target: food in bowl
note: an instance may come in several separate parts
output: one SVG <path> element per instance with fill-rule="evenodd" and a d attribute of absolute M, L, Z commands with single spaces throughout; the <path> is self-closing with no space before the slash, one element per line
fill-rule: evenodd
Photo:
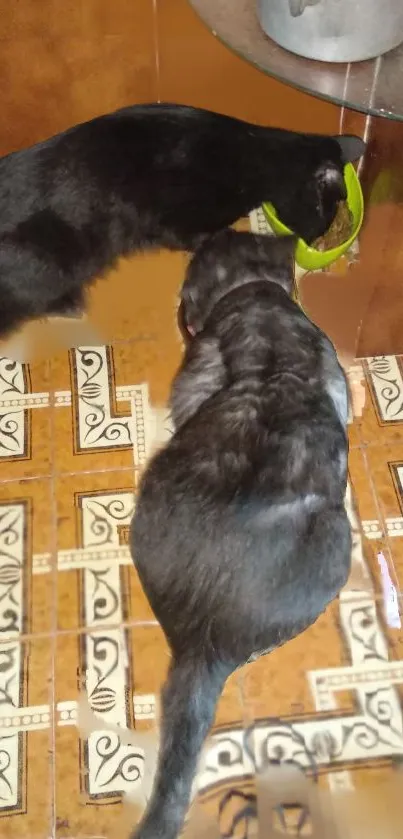
<path fill-rule="evenodd" d="M 319 237 L 312 243 L 312 247 L 319 251 L 326 251 L 337 247 L 349 240 L 354 230 L 354 217 L 346 201 L 339 201 L 337 209 L 336 216 L 328 229 L 323 235 Z"/>
<path fill-rule="evenodd" d="M 295 259 L 298 266 L 307 271 L 321 270 L 335 262 L 348 251 L 354 240 L 357 236 L 362 225 L 364 212 L 364 202 L 360 183 L 356 172 L 352 164 L 346 164 L 344 172 L 344 176 L 347 193 L 347 204 L 352 216 L 353 223 L 350 235 L 335 247 L 327 244 L 326 249 L 307 245 L 302 239 L 298 239 L 296 248 Z M 274 233 L 278 235 L 290 235 L 292 232 L 279 218 L 275 209 L 271 203 L 263 203 L 263 210 L 270 226 Z"/>

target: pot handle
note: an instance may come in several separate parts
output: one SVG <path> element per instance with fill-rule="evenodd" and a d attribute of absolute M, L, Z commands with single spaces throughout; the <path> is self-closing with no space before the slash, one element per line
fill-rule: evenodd
<path fill-rule="evenodd" d="M 289 4 L 290 12 L 292 17 L 296 17 L 301 16 L 307 6 L 311 6 L 316 5 L 321 1 L 319 0 L 288 0 Z"/>

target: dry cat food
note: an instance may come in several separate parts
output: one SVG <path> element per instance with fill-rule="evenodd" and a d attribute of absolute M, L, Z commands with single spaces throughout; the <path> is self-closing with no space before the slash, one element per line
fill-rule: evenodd
<path fill-rule="evenodd" d="M 346 201 L 342 201 L 338 203 L 336 215 L 332 223 L 326 232 L 320 237 L 313 242 L 312 247 L 319 251 L 326 251 L 337 247 L 349 239 L 353 232 L 354 222 L 352 214 Z"/>

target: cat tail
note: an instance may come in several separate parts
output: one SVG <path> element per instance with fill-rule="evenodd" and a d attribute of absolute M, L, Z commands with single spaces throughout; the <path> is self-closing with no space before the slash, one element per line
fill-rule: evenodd
<path fill-rule="evenodd" d="M 216 705 L 227 678 L 234 668 L 219 661 L 208 663 L 194 652 L 193 657 L 179 657 L 173 659 L 161 697 L 161 733 L 157 769 L 152 791 L 146 810 L 139 824 L 131 835 L 131 839 L 176 839 L 183 825 L 191 797 L 192 787 L 203 745 L 214 719 Z"/>

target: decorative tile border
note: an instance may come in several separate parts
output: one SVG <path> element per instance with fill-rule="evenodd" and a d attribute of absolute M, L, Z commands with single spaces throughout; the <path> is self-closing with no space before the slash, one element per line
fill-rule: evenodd
<path fill-rule="evenodd" d="M 105 631 L 98 631 L 85 636 L 83 640 L 83 652 L 86 665 L 86 687 L 90 708 L 105 722 L 125 728 L 130 728 L 131 720 L 126 701 L 127 684 L 131 682 L 126 644 L 123 630 L 109 630 Z M 87 791 L 90 798 L 108 798 L 131 790 L 133 781 L 139 780 L 143 764 L 143 755 L 137 755 L 134 747 L 123 744 L 118 734 L 108 729 L 92 732 L 88 737 L 85 751 L 86 777 Z"/>
<path fill-rule="evenodd" d="M 64 550 L 59 551 L 57 557 L 57 567 L 59 572 L 63 571 L 89 569 L 99 567 L 99 563 L 107 563 L 119 566 L 132 566 L 132 561 L 129 548 L 125 546 L 113 547 L 102 546 L 90 548 L 80 548 Z M 32 568 L 33 574 L 43 574 L 51 572 L 51 555 L 47 553 L 34 555 Z"/>
<path fill-rule="evenodd" d="M 13 708 L 8 712 L 3 711 L 0 715 L 0 738 L 7 737 L 12 733 L 18 733 L 48 729 L 51 723 L 51 705 L 39 705 Z M 133 712 L 136 719 L 155 719 L 156 713 L 156 696 L 152 694 L 133 694 Z M 75 700 L 57 702 L 56 709 L 56 723 L 58 727 L 76 726 L 78 719 L 78 704 Z M 114 720 L 114 724 L 120 724 L 124 730 L 128 730 L 125 721 L 118 723 Z M 99 718 L 100 712 L 99 707 L 95 712 Z"/>
<path fill-rule="evenodd" d="M 127 565 L 128 549 L 120 547 L 119 530 L 120 525 L 129 525 L 133 514 L 134 506 L 134 494 L 128 491 L 109 494 L 93 493 L 89 495 L 79 495 L 79 505 L 81 510 L 82 542 L 84 551 L 102 549 L 96 561 L 89 561 L 87 556 L 83 565 L 83 579 L 84 595 L 83 606 L 86 627 L 98 626 L 105 624 L 120 624 L 124 620 L 122 601 L 119 563 L 115 558 L 122 558 Z M 108 552 L 108 558 L 101 559 L 104 550 Z M 73 566 L 64 564 L 65 570 Z M 109 555 L 112 549 L 113 558 Z"/>
<path fill-rule="evenodd" d="M 250 229 L 252 233 L 256 234 L 265 235 L 269 235 L 274 236 L 273 231 L 268 223 L 262 207 L 259 207 L 251 212 L 249 215 L 250 225 Z"/>
<path fill-rule="evenodd" d="M 56 724 L 61 727 L 73 725 L 75 726 L 77 725 L 78 711 L 78 703 L 75 701 L 62 701 L 57 704 L 56 709 Z"/>
<path fill-rule="evenodd" d="M 65 407 L 70 407 L 72 403 L 72 398 L 70 389 L 65 391 L 55 391 L 54 396 L 54 405 L 56 408 Z"/>
<path fill-rule="evenodd" d="M 4 397 L 0 399 L 0 412 L 6 409 L 19 410 L 24 410 L 48 407 L 49 405 L 49 392 L 43 392 L 41 393 L 26 393 L 17 398 L 13 398 L 5 399 Z"/>
<path fill-rule="evenodd" d="M 397 517 L 393 518 L 386 518 L 387 533 L 389 537 L 403 537 L 403 517 Z"/>
<path fill-rule="evenodd" d="M 114 369 L 112 349 L 106 346 L 102 347 L 81 347 L 70 351 L 69 355 L 72 378 L 74 382 L 72 401 L 75 418 L 74 430 L 75 436 L 75 447 L 77 452 L 90 450 L 97 451 L 107 448 L 127 448 L 131 447 L 130 417 L 119 416 L 113 412 Z"/>
<path fill-rule="evenodd" d="M 23 458 L 29 455 L 28 415 L 19 401 L 24 399 L 28 391 L 28 367 L 5 357 L 0 357 L 0 458 Z"/>
<path fill-rule="evenodd" d="M 51 560 L 52 558 L 50 553 L 44 553 L 42 554 L 34 554 L 32 557 L 32 574 L 46 574 L 51 572 Z"/>
<path fill-rule="evenodd" d="M 134 718 L 140 720 L 146 720 L 155 719 L 156 713 L 156 699 L 155 695 L 151 694 L 146 695 L 134 694 L 133 698 Z"/>
<path fill-rule="evenodd" d="M 378 540 L 386 535 L 392 538 L 403 537 L 403 517 L 387 517 L 385 520 L 385 527 L 384 529 L 378 519 L 368 520 L 362 520 L 361 523 L 362 530 L 365 537 L 370 540 Z"/>
<path fill-rule="evenodd" d="M 32 706 L 12 708 L 7 715 L 3 712 L 0 716 L 0 742 L 3 737 L 7 738 L 11 733 L 16 732 L 20 733 L 45 729 L 49 728 L 51 718 L 50 705 L 42 705 L 40 706 Z"/>
<path fill-rule="evenodd" d="M 81 512 L 81 534 L 82 552 L 98 550 L 98 560 L 88 562 L 88 553 L 81 573 L 83 581 L 83 611 L 86 628 L 96 627 L 96 631 L 83 635 L 81 647 L 81 666 L 86 674 L 86 688 L 90 708 L 107 723 L 127 728 L 131 726 L 132 715 L 127 704 L 127 692 L 132 680 L 125 630 L 109 628 L 111 624 L 121 624 L 124 619 L 119 563 L 111 560 L 111 552 L 126 564 L 128 557 L 128 549 L 120 546 L 119 528 L 130 525 L 134 504 L 133 492 L 111 493 L 92 493 L 79 496 Z M 139 756 L 132 747 L 122 743 L 117 733 L 109 730 L 92 732 L 86 742 L 84 753 L 86 785 L 87 794 L 92 799 L 108 799 L 131 789 L 134 781 L 139 780 L 143 763 L 143 755 Z"/>
<path fill-rule="evenodd" d="M 378 520 L 374 519 L 375 520 L 362 520 L 361 524 L 364 536 L 368 539 L 379 539 L 383 537 L 383 532 L 381 528 Z"/>
<path fill-rule="evenodd" d="M 29 718 L 29 714 L 21 714 L 20 708 L 23 702 L 22 661 L 23 652 L 17 639 L 0 645 L 0 701 L 3 713 L 3 725 L 0 734 L 0 741 L 2 789 L 0 805 L 0 815 L 2 810 L 11 811 L 20 809 L 25 785 L 24 772 L 20 771 L 23 745 L 21 737 L 21 729 L 24 724 L 24 718 Z"/>
<path fill-rule="evenodd" d="M 378 356 L 369 358 L 364 361 L 364 369 L 366 376 L 374 401 L 380 423 L 385 424 L 403 422 L 403 381 L 400 358 L 393 356 Z"/>
<path fill-rule="evenodd" d="M 77 376 L 77 387 L 81 382 L 81 389 L 76 400 L 70 391 L 56 391 L 55 396 L 55 407 L 60 408 L 70 407 L 78 402 L 76 413 L 76 451 L 99 451 L 100 447 L 110 450 L 132 447 L 136 470 L 144 466 L 156 443 L 160 445 L 168 440 L 173 430 L 168 410 L 158 410 L 150 405 L 148 385 L 144 383 L 114 387 L 113 359 L 107 349 L 86 347 L 75 350 L 70 354 L 73 376 Z M 111 406 L 114 400 L 118 403 L 129 403 L 130 415 L 121 419 L 113 416 Z"/>
<path fill-rule="evenodd" d="M 26 565 L 28 561 L 26 540 L 28 523 L 27 518 L 27 501 L 22 500 L 9 503 L 0 503 L 0 639 L 13 638 L 19 635 L 24 629 L 24 625 L 26 587 L 25 583 L 26 571 Z"/>

